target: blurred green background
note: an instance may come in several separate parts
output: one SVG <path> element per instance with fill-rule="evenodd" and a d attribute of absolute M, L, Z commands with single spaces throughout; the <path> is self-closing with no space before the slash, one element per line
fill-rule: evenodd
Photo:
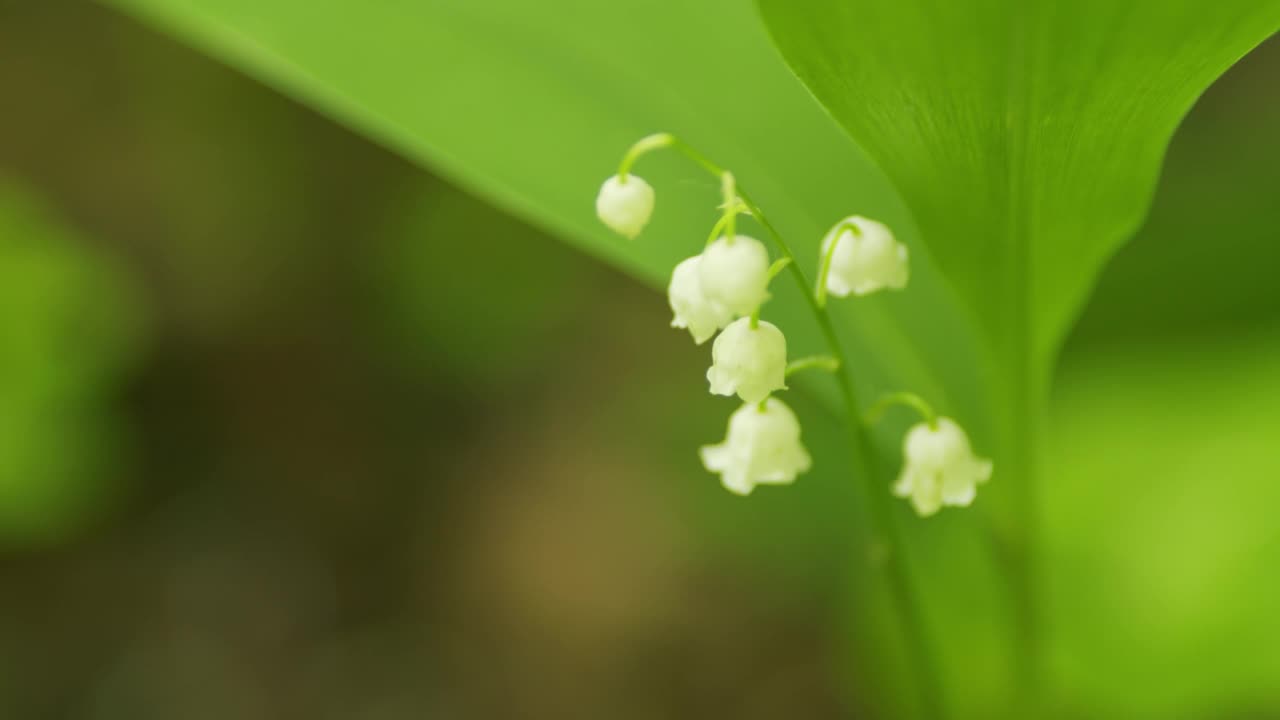
<path fill-rule="evenodd" d="M 725 407 L 703 393 L 704 353 L 671 328 L 661 296 L 283 97 L 107 9 L 77 2 L 0 2 L 0 718 L 462 718 L 843 717 L 865 715 L 885 683 L 862 650 L 876 631 L 857 621 L 863 560 L 852 555 L 857 498 L 838 471 L 816 472 L 788 490 L 733 499 L 697 463 L 693 448 L 722 434 Z M 1148 223 L 1106 271 L 1065 353 L 1055 390 L 1045 507 L 1044 617 L 1049 629 L 1047 693 L 1057 717 L 1280 718 L 1280 347 L 1280 44 L 1273 40 L 1242 61 L 1204 97 L 1175 137 Z M 818 404 L 794 397 L 815 456 L 838 455 L 836 432 Z M 983 647 L 956 648 L 982 673 Z"/>

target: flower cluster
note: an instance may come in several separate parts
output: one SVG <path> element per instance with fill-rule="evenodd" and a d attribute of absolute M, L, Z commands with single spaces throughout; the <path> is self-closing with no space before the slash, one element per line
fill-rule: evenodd
<path fill-rule="evenodd" d="M 701 252 L 676 264 L 667 289 L 673 327 L 687 330 L 697 345 L 714 338 L 707 378 L 711 394 L 738 397 L 743 404 L 731 414 L 724 442 L 701 448 L 701 461 L 732 492 L 746 496 L 759 484 L 788 484 L 810 469 L 812 460 L 802 442 L 799 418 L 775 393 L 786 389 L 787 375 L 806 368 L 842 370 L 836 357 L 819 356 L 788 362 L 787 340 L 781 328 L 760 318 L 762 307 L 770 297 L 769 282 L 794 259 L 779 239 L 784 257 L 772 263 L 765 244 L 735 230 L 738 215 L 753 217 L 778 238 L 759 214 L 760 210 L 738 191 L 733 174 L 719 169 L 668 134 L 642 138 L 624 157 L 619 173 L 604 181 L 596 200 L 596 214 L 607 227 L 632 240 L 648 225 L 656 201 L 653 188 L 629 169 L 646 152 L 674 145 L 720 178 L 723 194 L 722 215 Z M 906 464 L 893 492 L 909 499 L 919 514 L 930 515 L 945 505 L 967 505 L 973 500 L 976 485 L 990 478 L 991 462 L 974 457 L 964 431 L 949 418 L 936 418 L 919 397 L 900 393 L 888 399 L 919 407 L 926 420 L 909 431 L 905 445 Z M 840 220 L 821 241 L 815 305 L 823 313 L 827 297 L 864 296 L 881 290 L 906 288 L 909 275 L 909 253 L 884 224 L 856 215 Z M 793 268 L 798 279 L 807 286 L 802 272 Z"/>

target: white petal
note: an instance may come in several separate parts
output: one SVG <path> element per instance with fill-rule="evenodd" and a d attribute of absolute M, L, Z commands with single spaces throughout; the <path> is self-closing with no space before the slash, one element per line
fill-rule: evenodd
<path fill-rule="evenodd" d="M 740 495 L 749 495 L 754 488 L 754 484 L 748 478 L 745 472 L 739 470 L 723 472 L 721 482 L 724 487 L 734 493 Z"/>
<path fill-rule="evenodd" d="M 911 502 L 918 515 L 925 517 L 935 514 L 942 507 L 942 499 L 938 479 L 932 476 L 923 475 L 916 476 L 911 497 Z"/>
<path fill-rule="evenodd" d="M 897 497 L 904 498 L 911 496 L 914 486 L 915 473 L 910 465 L 905 465 L 892 489 L 892 493 Z"/>
<path fill-rule="evenodd" d="M 671 325 L 677 328 L 687 328 L 697 344 L 701 344 L 713 337 L 718 330 L 728 324 L 732 317 L 731 313 L 721 305 L 706 298 L 702 291 L 699 279 L 699 270 L 701 256 L 695 256 L 682 261 L 674 270 L 668 288 L 668 300 L 674 315 Z"/>
<path fill-rule="evenodd" d="M 943 502 L 947 505 L 956 506 L 967 506 L 971 504 L 976 495 L 976 485 L 971 482 L 969 483 L 955 483 L 948 487 L 944 487 L 944 491 L 942 495 Z"/>
<path fill-rule="evenodd" d="M 789 442 L 785 447 L 780 448 L 776 456 L 768 463 L 762 463 L 762 475 L 756 481 L 761 484 L 792 484 L 798 475 L 808 471 L 811 467 L 812 462 L 811 457 L 796 438 L 794 444 Z"/>
<path fill-rule="evenodd" d="M 710 392 L 715 395 L 728 396 L 734 395 L 737 391 L 737 384 L 733 374 L 716 365 L 714 365 L 708 369 L 707 376 Z"/>
<path fill-rule="evenodd" d="M 729 465 L 730 457 L 730 453 L 726 444 L 703 446 L 700 450 L 700 457 L 705 468 L 710 471 L 715 472 L 719 472 L 725 470 Z"/>

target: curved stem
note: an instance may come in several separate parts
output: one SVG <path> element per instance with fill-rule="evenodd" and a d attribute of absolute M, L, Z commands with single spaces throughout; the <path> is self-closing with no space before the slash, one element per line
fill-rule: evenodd
<path fill-rule="evenodd" d="M 929 643 L 924 634 L 923 615 L 901 550 L 904 546 L 899 528 L 893 521 L 891 496 L 875 482 L 880 474 L 869 432 L 860 415 L 856 391 L 848 372 L 849 364 L 828 313 L 808 291 L 809 282 L 796 262 L 789 246 L 750 198 L 739 188 L 739 195 L 784 255 L 793 259 L 790 267 L 814 313 L 831 352 L 844 370 L 836 376 L 846 411 L 849 440 L 856 460 L 861 459 L 862 473 L 855 473 L 861 478 L 862 492 L 870 504 L 868 516 L 871 520 L 872 535 L 888 548 L 886 568 L 891 593 L 900 612 L 899 616 L 902 633 L 922 686 L 921 696 L 926 718 L 944 718 L 939 671 Z"/>
<path fill-rule="evenodd" d="M 736 182 L 732 173 L 728 171 L 722 171 L 721 175 L 722 183 L 722 192 L 724 200 L 725 233 L 730 244 L 736 236 L 736 220 L 738 201 L 738 196 L 736 190 Z"/>
<path fill-rule="evenodd" d="M 872 536 L 889 549 L 885 565 L 890 592 L 899 611 L 899 623 L 909 656 L 920 683 L 921 699 L 925 717 L 937 719 L 945 717 L 938 667 L 924 632 L 923 615 L 901 550 L 904 546 L 900 531 L 892 518 L 892 498 L 877 482 L 880 474 L 869 429 L 862 419 L 856 391 L 849 373 L 850 364 L 827 311 L 810 290 L 810 283 L 789 245 L 748 194 L 738 185 L 735 193 L 784 257 L 791 261 L 787 266 L 813 313 L 831 353 L 843 370 L 835 374 L 846 411 L 848 439 L 856 463 L 862 466 L 856 474 L 867 502 Z M 691 146 L 672 136 L 668 136 L 672 147 L 715 176 L 723 178 L 725 171 Z"/>
<path fill-rule="evenodd" d="M 830 372 L 837 372 L 840 368 L 839 361 L 834 357 L 827 355 L 814 355 L 805 357 L 791 361 L 787 365 L 785 371 L 785 375 L 789 377 L 793 374 L 810 369 L 818 369 Z"/>
<path fill-rule="evenodd" d="M 876 423 L 886 410 L 895 405 L 907 406 L 917 411 L 933 431 L 937 429 L 937 416 L 932 406 L 917 395 L 909 392 L 896 392 L 884 395 L 865 414 L 866 421 L 870 424 Z"/>
<path fill-rule="evenodd" d="M 861 237 L 861 229 L 855 224 L 847 220 L 843 220 L 830 231 L 831 244 L 823 251 L 815 293 L 815 298 L 819 307 L 825 307 L 828 293 L 827 285 L 831 267 L 836 249 L 843 233 L 848 230 L 856 237 Z"/>
<path fill-rule="evenodd" d="M 733 227 L 735 215 L 746 212 L 746 208 L 739 202 L 735 202 L 734 204 L 727 206 L 724 212 L 714 225 L 708 237 L 706 245 L 709 246 L 723 235 L 726 236 L 726 242 L 732 243 L 732 237 L 736 232 Z M 770 272 L 775 272 L 771 267 Z"/>
<path fill-rule="evenodd" d="M 784 257 L 773 262 L 767 270 L 767 277 L 770 282 L 784 269 L 794 261 L 790 258 Z"/>
<path fill-rule="evenodd" d="M 820 265 L 817 282 L 815 289 L 815 298 L 818 306 L 824 308 L 827 300 L 827 287 L 830 270 L 835 251 L 838 244 L 839 236 L 837 235 L 823 254 Z"/>
<path fill-rule="evenodd" d="M 720 217 L 715 224 L 712 229 L 707 240 L 706 245 L 709 246 L 719 238 L 729 220 L 730 214 L 725 214 Z"/>
<path fill-rule="evenodd" d="M 618 174 L 620 182 L 625 183 L 633 165 L 642 155 L 651 151 L 671 146 L 677 140 L 668 133 L 657 133 L 642 138 L 630 147 L 620 163 Z"/>

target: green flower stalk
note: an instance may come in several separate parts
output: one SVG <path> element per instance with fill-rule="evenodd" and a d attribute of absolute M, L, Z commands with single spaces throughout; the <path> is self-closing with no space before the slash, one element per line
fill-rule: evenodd
<path fill-rule="evenodd" d="M 893 519 L 891 494 L 877 481 L 876 458 L 868 427 L 889 404 L 908 404 L 918 409 L 926 419 L 908 433 L 904 446 L 906 464 L 892 492 L 909 498 L 921 517 L 932 514 L 945 505 L 967 505 L 975 498 L 976 486 L 990 478 L 992 464 L 973 455 L 964 431 L 950 418 L 938 418 L 923 400 L 907 392 L 887 396 L 863 419 L 845 354 L 826 309 L 827 297 L 863 296 L 884 289 L 903 289 L 909 280 L 909 253 L 884 224 L 855 215 L 838 222 L 823 239 L 817 286 L 811 286 L 789 245 L 732 175 L 674 136 L 662 132 L 639 140 L 624 156 L 617 175 L 604 182 L 597 200 L 597 212 L 604 223 L 629 239 L 638 236 L 653 211 L 653 190 L 629 171 L 642 155 L 661 148 L 674 148 L 721 181 L 722 215 L 713 228 L 702 252 L 676 265 L 667 291 L 675 328 L 687 329 L 700 345 L 720 333 L 713 345 L 713 363 L 707 375 L 712 394 L 737 396 L 745 402 L 732 414 L 724 443 L 702 447 L 701 461 L 733 494 L 748 495 L 758 484 L 790 484 L 813 464 L 802 443 L 799 419 L 774 393 L 785 389 L 788 375 L 814 368 L 834 373 L 846 408 L 850 447 L 861 468 L 855 475 L 863 485 L 876 544 L 890 549 L 885 566 L 907 647 L 920 679 L 922 701 L 928 718 L 943 718 L 944 706 L 938 675 L 915 595 L 902 557 L 899 531 Z M 789 364 L 783 330 L 760 318 L 772 278 L 787 269 L 802 290 L 827 343 L 829 355 L 806 357 Z M 771 264 L 765 244 L 737 232 L 737 215 L 749 214 L 765 231 L 782 256 Z"/>

